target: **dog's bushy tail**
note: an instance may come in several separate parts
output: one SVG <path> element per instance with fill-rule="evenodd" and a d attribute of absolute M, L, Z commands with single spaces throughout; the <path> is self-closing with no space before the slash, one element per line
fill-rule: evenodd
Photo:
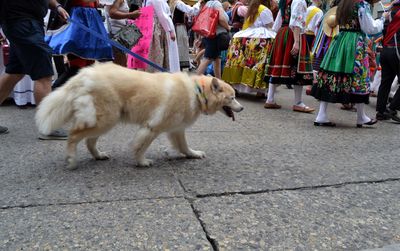
<path fill-rule="evenodd" d="M 35 119 L 37 127 L 40 133 L 47 135 L 56 129 L 60 128 L 67 122 L 68 122 L 72 115 L 73 109 L 72 103 L 73 97 L 69 96 L 68 93 L 64 87 L 61 87 L 51 93 L 42 100 L 35 115 Z"/>

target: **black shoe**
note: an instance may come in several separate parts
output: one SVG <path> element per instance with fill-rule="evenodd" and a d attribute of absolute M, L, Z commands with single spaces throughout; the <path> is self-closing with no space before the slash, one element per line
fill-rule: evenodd
<path fill-rule="evenodd" d="M 7 127 L 0 126 L 0 135 L 5 134 L 7 134 L 9 131 Z"/>
<path fill-rule="evenodd" d="M 293 89 L 292 85 L 290 84 L 286 84 L 286 87 L 289 89 Z"/>
<path fill-rule="evenodd" d="M 391 118 L 387 116 L 386 113 L 377 112 L 376 115 L 376 119 L 379 120 L 387 120 Z"/>
<path fill-rule="evenodd" d="M 385 116 L 386 116 L 394 121 L 398 122 L 399 124 L 400 122 L 400 118 L 397 114 L 397 111 L 395 110 L 393 110 L 389 108 L 384 112 Z"/>
<path fill-rule="evenodd" d="M 362 124 L 357 124 L 357 128 L 362 128 L 364 124 L 365 125 L 373 125 L 377 123 L 379 121 L 376 119 L 370 119 L 370 121 Z"/>
<path fill-rule="evenodd" d="M 314 126 L 318 126 L 331 127 L 336 127 L 336 124 L 332 122 L 314 122 Z"/>

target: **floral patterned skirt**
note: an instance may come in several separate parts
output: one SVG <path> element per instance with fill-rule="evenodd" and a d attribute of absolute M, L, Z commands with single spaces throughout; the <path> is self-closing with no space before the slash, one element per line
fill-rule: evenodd
<path fill-rule="evenodd" d="M 367 43 L 366 37 L 360 32 L 352 32 L 342 31 L 335 37 L 322 62 L 320 70 L 317 77 L 317 83 L 313 85 L 311 93 L 316 99 L 332 103 L 369 103 L 369 77 L 368 73 L 369 65 L 366 47 Z"/>
<path fill-rule="evenodd" d="M 233 85 L 245 85 L 248 90 L 256 92 L 265 90 L 269 85 L 264 81 L 265 69 L 270 53 L 272 49 L 273 39 L 269 38 L 242 38 L 238 37 L 231 40 L 227 54 L 227 58 L 222 77 L 223 80 Z"/>
<path fill-rule="evenodd" d="M 153 21 L 153 34 L 151 43 L 149 51 L 148 60 L 149 60 L 153 62 L 166 69 L 169 69 L 169 60 L 168 43 L 167 36 L 158 19 L 156 15 L 157 14 L 154 14 Z M 157 72 L 158 70 L 148 65 L 146 71 L 149 72 Z"/>
<path fill-rule="evenodd" d="M 309 46 L 308 48 L 305 34 L 301 35 L 299 53 L 295 58 L 290 52 L 292 49 L 294 42 L 294 34 L 288 26 L 283 26 L 278 32 L 276 36 L 269 62 L 266 69 L 266 78 L 269 79 L 270 83 L 277 84 L 312 85 L 313 76 L 312 65 Z"/>

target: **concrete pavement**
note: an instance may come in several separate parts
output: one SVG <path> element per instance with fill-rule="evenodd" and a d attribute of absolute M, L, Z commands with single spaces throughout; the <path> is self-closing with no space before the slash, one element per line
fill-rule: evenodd
<path fill-rule="evenodd" d="M 186 160 L 170 149 L 169 144 L 164 136 L 156 140 L 148 151 L 148 157 L 154 159 L 155 165 L 149 168 L 136 168 L 129 146 L 136 129 L 129 125 L 119 125 L 99 141 L 99 148 L 111 155 L 109 161 L 93 161 L 83 144 L 79 145 L 78 170 L 67 170 L 64 163 L 65 141 L 39 141 L 33 121 L 34 109 L 22 110 L 14 106 L 0 106 L 0 124 L 10 127 L 10 134 L 0 136 L 0 250 L 297 250 L 400 250 L 400 208 L 399 125 L 388 122 L 379 123 L 371 128 L 356 129 L 356 113 L 340 110 L 338 105 L 329 107 L 328 111 L 337 128 L 315 128 L 312 123 L 316 115 L 291 112 L 293 91 L 280 86 L 276 101 L 284 107 L 280 110 L 264 110 L 263 101 L 246 97 L 238 99 L 246 109 L 236 116 L 237 121 L 233 122 L 223 115 L 203 116 L 188 132 L 188 141 L 193 148 L 205 151 L 208 157 L 201 160 Z M 374 116 L 375 98 L 371 99 L 367 114 Z M 315 99 L 305 96 L 307 105 L 319 106 Z"/>

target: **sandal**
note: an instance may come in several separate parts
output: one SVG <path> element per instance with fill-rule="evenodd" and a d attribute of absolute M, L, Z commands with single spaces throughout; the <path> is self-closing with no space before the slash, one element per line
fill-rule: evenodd
<path fill-rule="evenodd" d="M 282 106 L 275 103 L 265 103 L 264 106 L 265 109 L 280 109 L 281 107 Z"/>
<path fill-rule="evenodd" d="M 315 109 L 307 106 L 302 106 L 294 105 L 293 107 L 293 111 L 307 113 L 311 113 L 315 111 Z"/>

